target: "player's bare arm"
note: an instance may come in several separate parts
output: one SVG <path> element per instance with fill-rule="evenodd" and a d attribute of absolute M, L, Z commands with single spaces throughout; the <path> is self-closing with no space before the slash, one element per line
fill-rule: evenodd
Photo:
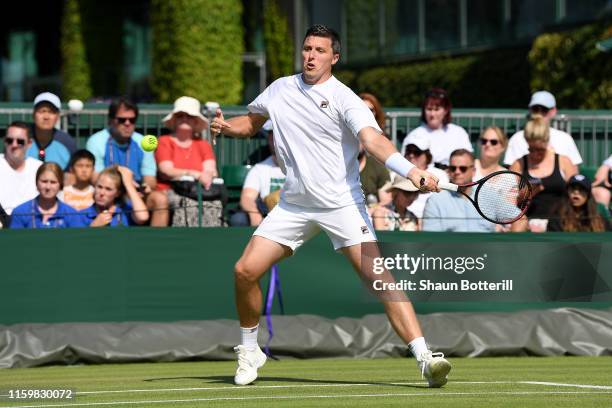
<path fill-rule="evenodd" d="M 220 134 L 240 138 L 250 137 L 260 130 L 267 119 L 266 117 L 258 114 L 250 113 L 225 120 L 221 109 L 217 109 L 215 117 L 211 124 L 211 131 L 215 136 Z"/>
<path fill-rule="evenodd" d="M 388 166 L 388 160 L 394 155 L 399 154 L 393 143 L 372 127 L 366 127 L 359 132 L 359 137 L 366 150 L 380 162 Z M 439 180 L 436 176 L 426 171 L 417 168 L 408 163 L 411 168 L 406 172 L 402 172 L 402 176 L 407 178 L 424 191 L 430 191 L 439 192 L 440 190 L 437 185 Z M 406 161 L 403 157 L 395 157 L 391 159 Z M 421 179 L 425 179 L 425 183 L 421 186 Z"/>

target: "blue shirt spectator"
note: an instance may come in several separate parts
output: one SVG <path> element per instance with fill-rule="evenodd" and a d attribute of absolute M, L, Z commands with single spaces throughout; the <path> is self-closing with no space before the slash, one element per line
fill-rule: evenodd
<path fill-rule="evenodd" d="M 443 191 L 431 195 L 426 202 L 423 217 L 423 231 L 484 232 L 495 232 L 496 224 L 489 222 L 480 216 L 471 202 L 464 196 L 455 192 Z M 449 178 L 452 183 L 462 185 L 472 182 L 475 170 L 473 153 L 465 149 L 457 149 L 451 153 L 448 168 Z M 476 191 L 472 188 L 470 192 L 472 196 Z"/>
<path fill-rule="evenodd" d="M 114 207 L 114 211 L 111 216 L 111 220 L 107 225 L 111 227 L 124 226 L 133 226 L 138 224 L 133 221 L 132 216 L 133 208 L 129 202 L 122 205 L 118 205 Z M 91 206 L 81 211 L 82 221 L 84 227 L 89 227 L 94 220 L 95 220 L 99 213 L 96 207 L 96 203 Z"/>
<path fill-rule="evenodd" d="M 34 136 L 32 143 L 27 152 L 27 156 L 35 159 L 47 162 L 56 162 L 62 169 L 66 170 L 70 161 L 70 157 L 77 149 L 75 140 L 69 134 L 58 129 L 55 129 L 53 133 L 51 142 L 41 148 L 36 138 L 35 130 L 33 127 L 32 132 Z"/>
<path fill-rule="evenodd" d="M 136 132 L 132 133 L 131 137 L 128 143 L 118 143 L 116 139 L 112 138 L 109 129 L 104 129 L 90 136 L 85 147 L 95 156 L 95 172 L 99 173 L 105 168 L 115 165 L 123 166 L 128 168 L 133 172 L 135 180 L 140 183 L 144 176 L 156 176 L 157 169 L 154 156 L 152 152 L 144 152 L 140 146 L 143 135 Z"/>
<path fill-rule="evenodd" d="M 63 170 L 67 169 L 71 155 L 77 150 L 76 141 L 67 133 L 55 128 L 60 118 L 61 102 L 58 96 L 49 92 L 43 92 L 34 99 L 33 121 L 32 132 L 32 143 L 27 152 L 27 156 L 45 162 L 56 162 Z"/>
<path fill-rule="evenodd" d="M 432 194 L 428 199 L 425 206 L 423 224 L 423 231 L 444 231 L 467 232 L 495 232 L 495 224 L 491 223 L 480 216 L 470 201 L 459 193 L 446 191 Z"/>
<path fill-rule="evenodd" d="M 83 226 L 82 217 L 76 210 L 59 200 L 57 200 L 57 211 L 45 221 L 43 221 L 43 215 L 39 208 L 38 197 L 18 206 L 14 209 L 11 218 L 10 228 L 14 229 L 37 228 L 35 229 L 50 228 L 74 228 Z"/>

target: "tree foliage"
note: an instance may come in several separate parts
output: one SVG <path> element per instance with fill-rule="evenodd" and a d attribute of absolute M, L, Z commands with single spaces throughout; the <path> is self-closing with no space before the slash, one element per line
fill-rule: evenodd
<path fill-rule="evenodd" d="M 151 21 L 153 33 L 152 70 L 151 88 L 158 102 L 171 102 L 183 95 L 192 96 L 202 101 L 213 100 L 223 104 L 236 104 L 242 102 L 243 81 L 242 76 L 242 56 L 244 52 L 243 28 L 241 20 L 242 4 L 240 0 L 151 0 Z"/>
<path fill-rule="evenodd" d="M 60 45 L 62 60 L 61 72 L 62 82 L 62 96 L 65 100 L 73 99 L 88 100 L 92 95 L 92 91 L 90 69 L 86 56 L 86 52 L 82 32 L 82 28 L 80 8 L 78 0 L 66 0 L 62 17 Z"/>
<path fill-rule="evenodd" d="M 612 108 L 612 56 L 597 49 L 596 42 L 612 37 L 612 27 L 609 21 L 588 25 L 572 31 L 541 34 L 534 42 L 529 57 L 532 75 L 530 83 L 532 90 L 545 89 L 553 93 L 557 100 L 557 105 L 563 108 L 608 109 Z"/>
<path fill-rule="evenodd" d="M 277 0 L 265 0 L 263 17 L 264 19 L 264 36 L 268 74 L 270 80 L 274 80 L 280 77 L 291 75 L 294 71 L 293 64 L 294 50 L 292 38 L 287 17 L 280 8 Z"/>

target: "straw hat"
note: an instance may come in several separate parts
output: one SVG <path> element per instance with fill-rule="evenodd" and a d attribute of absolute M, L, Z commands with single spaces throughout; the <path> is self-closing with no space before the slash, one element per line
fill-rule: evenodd
<path fill-rule="evenodd" d="M 394 189 L 399 189 L 408 192 L 416 192 L 420 190 L 409 180 L 401 176 L 397 175 L 394 179 L 390 186 L 385 189 L 386 192 L 390 192 Z"/>
<path fill-rule="evenodd" d="M 163 120 L 164 126 L 170 129 L 174 129 L 174 115 L 177 113 L 182 112 L 198 119 L 198 124 L 195 130 L 196 132 L 200 132 L 208 127 L 208 120 L 202 115 L 200 102 L 196 99 L 188 96 L 181 96 L 174 103 L 174 107 L 171 113 L 168 114 Z"/>

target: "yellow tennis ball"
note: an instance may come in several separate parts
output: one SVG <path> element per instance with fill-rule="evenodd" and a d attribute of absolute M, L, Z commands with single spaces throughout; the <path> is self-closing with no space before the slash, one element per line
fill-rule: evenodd
<path fill-rule="evenodd" d="M 158 144 L 158 140 L 155 136 L 151 135 L 147 135 L 142 138 L 141 142 L 141 146 L 143 150 L 147 152 L 151 152 L 155 150 L 157 148 Z"/>

